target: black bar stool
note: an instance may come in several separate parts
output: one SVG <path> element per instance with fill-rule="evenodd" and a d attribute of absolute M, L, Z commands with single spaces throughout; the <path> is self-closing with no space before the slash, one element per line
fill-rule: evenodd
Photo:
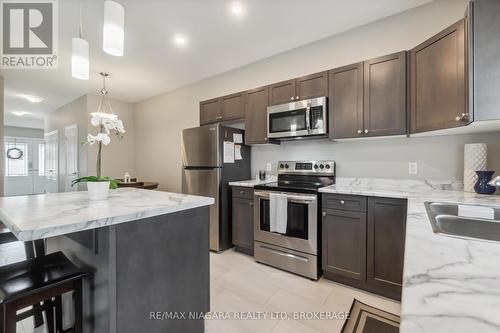
<path fill-rule="evenodd" d="M 25 254 L 26 259 L 31 259 L 36 257 L 35 248 L 36 248 L 40 256 L 45 254 L 44 247 L 44 240 L 39 240 L 31 242 L 24 242 Z M 10 230 L 11 229 L 6 228 L 4 224 L 0 220 L 0 245 L 19 241 Z M 41 311 L 35 311 L 35 315 L 34 322 L 36 327 L 42 326 L 44 322 L 43 320 L 43 316 Z M 35 304 L 34 307 L 37 308 L 39 307 L 39 304 Z"/>
<path fill-rule="evenodd" d="M 61 252 L 50 254 L 0 267 L 0 323 L 4 333 L 15 333 L 17 322 L 33 316 L 38 312 L 45 311 L 47 318 L 47 327 L 49 332 L 63 332 L 62 320 L 61 295 L 67 292 L 73 291 L 75 306 L 75 323 L 72 332 L 77 333 L 82 333 L 82 286 L 83 278 L 89 274 L 76 266 Z M 43 302 L 44 304 L 18 314 L 17 311 Z M 56 318 L 54 326 L 54 308 L 56 313 Z"/>

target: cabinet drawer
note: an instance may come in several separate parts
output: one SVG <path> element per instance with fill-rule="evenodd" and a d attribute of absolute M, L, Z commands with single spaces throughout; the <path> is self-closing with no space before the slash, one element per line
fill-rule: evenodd
<path fill-rule="evenodd" d="M 344 210 L 362 212 L 366 212 L 367 200 L 366 196 L 347 195 L 341 194 L 323 194 L 322 204 L 324 208 Z"/>
<path fill-rule="evenodd" d="M 253 188 L 247 187 L 233 187 L 232 189 L 232 193 L 233 197 L 252 200 L 254 199 L 254 192 Z"/>

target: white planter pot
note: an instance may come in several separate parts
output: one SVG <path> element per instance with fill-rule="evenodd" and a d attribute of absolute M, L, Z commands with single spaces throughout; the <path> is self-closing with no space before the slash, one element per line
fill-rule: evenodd
<path fill-rule="evenodd" d="M 106 182 L 87 182 L 88 193 L 90 201 L 91 200 L 104 200 L 108 198 L 109 192 L 110 182 L 108 181 Z"/>

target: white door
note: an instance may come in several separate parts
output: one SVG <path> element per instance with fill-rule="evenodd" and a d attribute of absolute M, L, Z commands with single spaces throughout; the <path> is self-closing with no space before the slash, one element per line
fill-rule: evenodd
<path fill-rule="evenodd" d="M 37 139 L 13 137 L 5 137 L 5 147 L 4 151 L 5 161 L 5 196 L 23 195 L 45 193 L 44 160 L 44 139 Z"/>
<path fill-rule="evenodd" d="M 78 178 L 78 129 L 76 124 L 74 124 L 65 128 L 65 143 L 66 161 L 65 184 L 65 191 L 77 191 L 77 186 L 71 186 L 72 181 Z"/>
<path fill-rule="evenodd" d="M 34 169 L 33 171 L 34 183 L 34 194 L 39 194 L 45 192 L 45 181 L 46 183 L 45 174 L 45 139 L 34 139 L 33 142 Z"/>
<path fill-rule="evenodd" d="M 58 174 L 59 170 L 58 165 L 58 131 L 56 130 L 46 134 L 45 137 L 45 177 L 46 181 L 45 183 L 46 191 L 50 193 L 54 193 L 59 191 L 58 184 Z"/>
<path fill-rule="evenodd" d="M 5 172 L 5 178 L 4 191 L 6 196 L 22 195 L 33 194 L 33 158 L 32 141 L 28 139 L 14 138 L 6 137 L 4 142 Z"/>

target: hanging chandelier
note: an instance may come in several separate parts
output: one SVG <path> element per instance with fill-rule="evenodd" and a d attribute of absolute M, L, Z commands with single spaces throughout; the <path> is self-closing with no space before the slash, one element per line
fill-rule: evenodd
<path fill-rule="evenodd" d="M 109 77 L 109 74 L 105 72 L 101 72 L 100 74 L 102 78 L 103 86 L 99 92 L 101 96 L 99 106 L 97 112 L 90 113 L 93 118 L 98 118 L 117 119 L 117 117 L 114 113 L 110 102 L 108 96 L 109 92 L 106 88 L 106 78 Z"/>

